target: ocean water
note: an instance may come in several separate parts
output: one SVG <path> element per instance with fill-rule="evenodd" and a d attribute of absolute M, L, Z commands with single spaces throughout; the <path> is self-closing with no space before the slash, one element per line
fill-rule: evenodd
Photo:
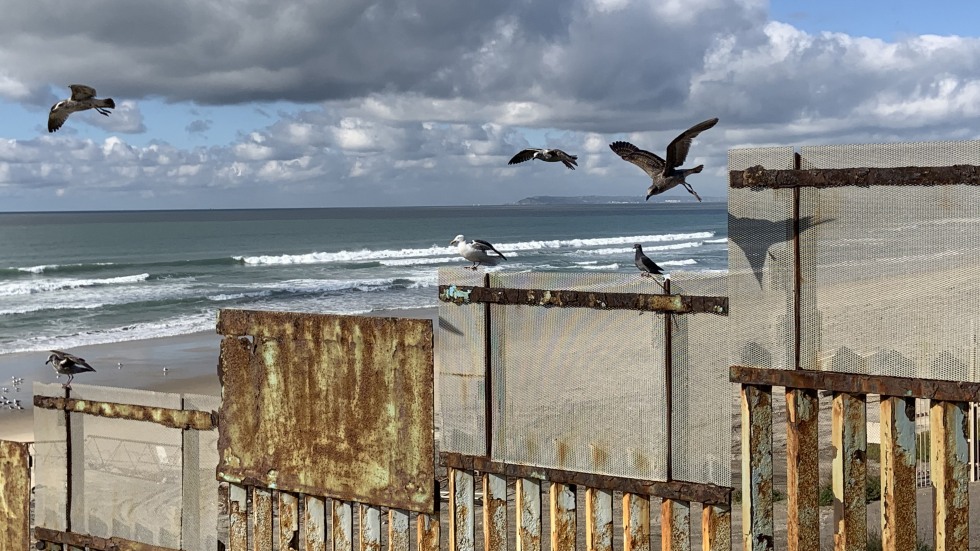
<path fill-rule="evenodd" d="M 440 267 L 468 265 L 448 243 L 458 234 L 489 240 L 510 260 L 493 269 L 513 271 L 634 271 L 632 243 L 643 243 L 645 253 L 668 270 L 724 270 L 727 266 L 727 207 L 724 203 L 675 204 L 224 210 L 54 213 L 0 213 L 0 354 L 149 338 L 213 330 L 218 308 L 239 308 L 334 313 L 362 313 L 374 310 L 428 307 L 437 305 L 437 272 Z"/>

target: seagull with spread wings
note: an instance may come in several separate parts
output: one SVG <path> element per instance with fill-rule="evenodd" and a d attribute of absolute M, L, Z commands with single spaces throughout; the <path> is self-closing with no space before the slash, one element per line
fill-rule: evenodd
<path fill-rule="evenodd" d="M 569 154 L 559 149 L 550 149 L 528 148 L 519 152 L 510 159 L 508 165 L 518 164 L 533 159 L 538 159 L 547 162 L 561 162 L 568 168 L 574 170 L 577 165 L 577 156 Z"/>
<path fill-rule="evenodd" d="M 110 98 L 101 99 L 95 98 L 96 92 L 94 88 L 80 84 L 73 84 L 68 87 L 73 91 L 70 98 L 57 102 L 50 110 L 48 122 L 48 132 L 55 132 L 63 125 L 71 113 L 90 109 L 94 109 L 103 115 L 109 116 L 109 109 L 115 108 L 115 102 Z"/>

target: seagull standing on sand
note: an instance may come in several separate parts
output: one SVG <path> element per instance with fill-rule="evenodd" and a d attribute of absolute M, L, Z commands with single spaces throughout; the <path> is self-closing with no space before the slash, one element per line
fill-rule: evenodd
<path fill-rule="evenodd" d="M 90 109 L 94 109 L 103 115 L 109 116 L 109 109 L 115 108 L 115 103 L 111 98 L 99 99 L 95 98 L 96 90 L 89 86 L 78 84 L 69 85 L 72 93 L 70 98 L 57 102 L 50 110 L 48 122 L 48 132 L 54 132 L 60 128 L 71 113 Z"/>
<path fill-rule="evenodd" d="M 96 370 L 89 365 L 85 360 L 72 354 L 56 350 L 52 350 L 45 364 L 50 363 L 57 373 L 68 375 L 68 380 L 62 387 L 69 388 L 75 374 L 86 372 L 95 372 Z"/>
<path fill-rule="evenodd" d="M 497 264 L 500 259 L 506 260 L 506 257 L 494 248 L 492 244 L 486 241 L 477 239 L 467 242 L 462 234 L 455 237 L 450 243 L 450 245 L 457 245 L 458 251 L 460 255 L 475 264 L 470 269 L 476 270 L 478 265 L 484 264 L 493 266 Z M 496 256 L 490 254 L 495 252 Z"/>
<path fill-rule="evenodd" d="M 550 149 L 528 148 L 519 152 L 510 159 L 507 165 L 513 165 L 534 159 L 538 159 L 547 162 L 561 162 L 568 168 L 574 170 L 577 165 L 577 156 L 569 154 L 559 149 Z"/>
<path fill-rule="evenodd" d="M 687 176 L 694 173 L 700 173 L 703 169 L 703 164 L 690 169 L 677 168 L 686 160 L 692 141 L 702 132 L 713 127 L 718 122 L 718 118 L 712 118 L 695 125 L 679 135 L 668 146 L 666 152 L 666 160 L 653 153 L 641 149 L 630 143 L 623 141 L 617 141 L 610 144 L 610 148 L 623 159 L 639 167 L 651 177 L 652 182 L 647 192 L 646 201 L 650 196 L 662 193 L 678 185 L 682 185 L 701 202 L 700 197 L 686 181 Z"/>

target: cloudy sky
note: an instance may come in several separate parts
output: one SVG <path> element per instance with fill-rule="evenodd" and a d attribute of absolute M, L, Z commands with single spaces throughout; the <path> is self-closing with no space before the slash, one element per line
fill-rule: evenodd
<path fill-rule="evenodd" d="M 707 166 L 690 180 L 702 195 L 724 196 L 727 150 L 735 147 L 977 138 L 980 134 L 980 32 L 973 2 L 802 0 L 334 0 L 258 0 L 135 2 L 131 0 L 12 0 L 0 22 L 0 211 L 483 204 L 509 203 L 531 195 L 642 195 L 649 180 L 639 169 L 620 160 L 607 146 L 620 138 L 659 153 L 680 130 L 715 115 L 722 121 L 697 140 L 686 163 Z M 72 115 L 58 133 L 46 132 L 47 110 L 67 94 L 69 83 L 87 83 L 118 106 L 108 118 L 91 111 Z M 508 167 L 509 156 L 526 147 L 557 147 L 579 156 L 578 171 L 536 161 Z"/>

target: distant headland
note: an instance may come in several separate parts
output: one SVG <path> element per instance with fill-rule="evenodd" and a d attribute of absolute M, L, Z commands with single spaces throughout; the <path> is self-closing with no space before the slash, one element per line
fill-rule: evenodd
<path fill-rule="evenodd" d="M 613 204 L 654 203 L 697 203 L 696 199 L 692 197 L 677 196 L 660 198 L 655 197 L 646 202 L 642 196 L 612 196 L 587 195 L 583 196 L 535 196 L 524 198 L 516 202 L 517 205 L 568 205 L 591 204 Z M 727 197 L 720 197 L 704 196 L 704 202 L 727 202 Z"/>

